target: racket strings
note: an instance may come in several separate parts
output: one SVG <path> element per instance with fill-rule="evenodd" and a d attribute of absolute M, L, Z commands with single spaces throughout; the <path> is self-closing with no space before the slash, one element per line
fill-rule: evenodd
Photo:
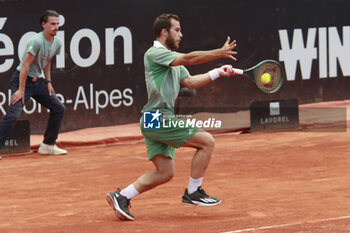
<path fill-rule="evenodd" d="M 283 73 L 282 69 L 279 65 L 279 64 L 272 62 L 267 62 L 262 64 L 258 67 L 257 68 L 255 72 L 255 82 L 258 88 L 264 92 L 269 93 L 271 93 L 279 89 L 280 85 L 283 80 Z M 266 73 L 270 74 L 271 79 L 270 82 L 269 82 L 265 84 L 263 83 L 261 78 L 263 74 L 265 74 Z"/>

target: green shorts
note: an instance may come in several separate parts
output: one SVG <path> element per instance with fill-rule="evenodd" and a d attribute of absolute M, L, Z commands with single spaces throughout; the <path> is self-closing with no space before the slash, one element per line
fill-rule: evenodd
<path fill-rule="evenodd" d="M 161 124 L 161 127 L 157 129 L 152 129 L 144 128 L 143 121 L 142 117 L 140 121 L 140 125 L 141 131 L 144 137 L 148 155 L 148 159 L 151 160 L 157 155 L 162 155 L 174 159 L 175 152 L 174 149 L 178 148 L 187 143 L 188 139 L 192 138 L 199 129 L 196 127 L 186 125 L 186 122 L 177 118 L 173 117 L 165 121 L 165 125 Z"/>

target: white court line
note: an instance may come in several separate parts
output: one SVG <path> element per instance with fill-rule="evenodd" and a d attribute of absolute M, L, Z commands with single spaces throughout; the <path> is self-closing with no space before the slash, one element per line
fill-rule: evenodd
<path fill-rule="evenodd" d="M 258 230 L 271 229 L 285 227 L 299 225 L 306 224 L 310 224 L 324 222 L 337 220 L 346 219 L 350 219 L 350 216 L 342 216 L 340 217 L 331 218 L 323 219 L 313 220 L 302 222 L 297 222 L 293 223 L 276 225 L 259 227 L 246 229 L 237 230 L 226 232 L 222 232 L 225 233 L 236 233 L 253 231 Z"/>

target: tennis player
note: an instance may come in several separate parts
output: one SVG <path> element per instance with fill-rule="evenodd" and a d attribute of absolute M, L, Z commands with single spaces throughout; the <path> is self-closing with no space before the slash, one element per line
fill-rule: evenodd
<path fill-rule="evenodd" d="M 59 14 L 55 11 L 51 10 L 47 10 L 40 16 L 40 24 L 43 30 L 30 39 L 27 45 L 21 61 L 11 78 L 10 83 L 12 94 L 9 109 L 0 124 L 0 148 L 4 146 L 5 141 L 15 126 L 16 122 L 22 111 L 24 105 L 31 97 L 50 110 L 50 114 L 46 131 L 44 135 L 44 139 L 39 148 L 38 152 L 41 154 L 60 155 L 67 154 L 67 151 L 60 148 L 56 145 L 56 141 L 64 114 L 65 110 L 65 106 L 56 97 L 51 78 L 51 59 L 59 53 L 62 43 L 56 36 L 59 26 Z M 45 77 L 41 77 L 42 71 Z"/>
<path fill-rule="evenodd" d="M 192 76 L 183 65 L 191 65 L 203 63 L 222 58 L 228 58 L 234 60 L 236 41 L 230 42 L 229 36 L 221 48 L 208 51 L 197 51 L 185 54 L 172 51 L 179 48 L 179 43 L 183 37 L 178 16 L 171 14 L 163 14 L 156 18 L 153 26 L 156 39 L 153 45 L 144 55 L 144 61 L 148 101 L 142 110 L 143 114 L 152 112 L 153 118 L 167 118 L 172 121 L 181 121 L 174 116 L 174 104 L 179 92 L 181 84 L 190 89 L 195 89 L 210 83 L 221 76 L 229 77 L 236 74 L 231 65 L 226 65 L 203 74 Z M 218 198 L 210 196 L 202 189 L 203 177 L 211 157 L 215 142 L 211 134 L 195 127 L 179 127 L 175 127 L 145 128 L 143 116 L 140 121 L 141 130 L 147 147 L 148 159 L 154 163 L 155 170 L 141 176 L 133 183 L 124 189 L 108 193 L 106 198 L 113 209 L 116 216 L 122 220 L 134 220 L 134 216 L 129 211 L 130 200 L 137 195 L 171 180 L 174 175 L 174 149 L 182 146 L 196 148 L 191 167 L 191 178 L 182 198 L 182 203 L 187 205 L 214 206 L 222 201 Z"/>

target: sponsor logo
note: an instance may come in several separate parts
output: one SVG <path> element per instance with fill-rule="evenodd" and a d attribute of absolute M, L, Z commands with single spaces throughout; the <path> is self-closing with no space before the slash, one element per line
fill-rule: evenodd
<path fill-rule="evenodd" d="M 286 123 L 290 122 L 288 116 L 280 116 L 280 103 L 278 102 L 270 102 L 269 105 L 269 112 L 270 116 L 268 117 L 266 117 L 260 118 L 260 122 L 262 125 L 265 124 L 271 124 Z"/>
<path fill-rule="evenodd" d="M 211 198 L 200 198 L 200 200 L 204 203 L 213 203 L 217 202 L 217 201 Z"/>
<path fill-rule="evenodd" d="M 313 66 L 318 61 L 319 78 L 336 78 L 342 73 L 344 77 L 350 77 L 350 55 L 349 51 L 350 45 L 350 39 L 349 35 L 350 31 L 350 26 L 348 26 L 343 26 L 341 30 L 335 26 L 303 29 L 299 28 L 292 30 L 282 29 L 278 31 L 281 45 L 281 49 L 279 51 L 279 60 L 284 62 L 287 80 L 292 81 L 296 80 L 298 62 L 300 67 L 301 75 L 302 80 L 310 80 Z M 341 73 L 339 70 L 340 67 Z"/>

